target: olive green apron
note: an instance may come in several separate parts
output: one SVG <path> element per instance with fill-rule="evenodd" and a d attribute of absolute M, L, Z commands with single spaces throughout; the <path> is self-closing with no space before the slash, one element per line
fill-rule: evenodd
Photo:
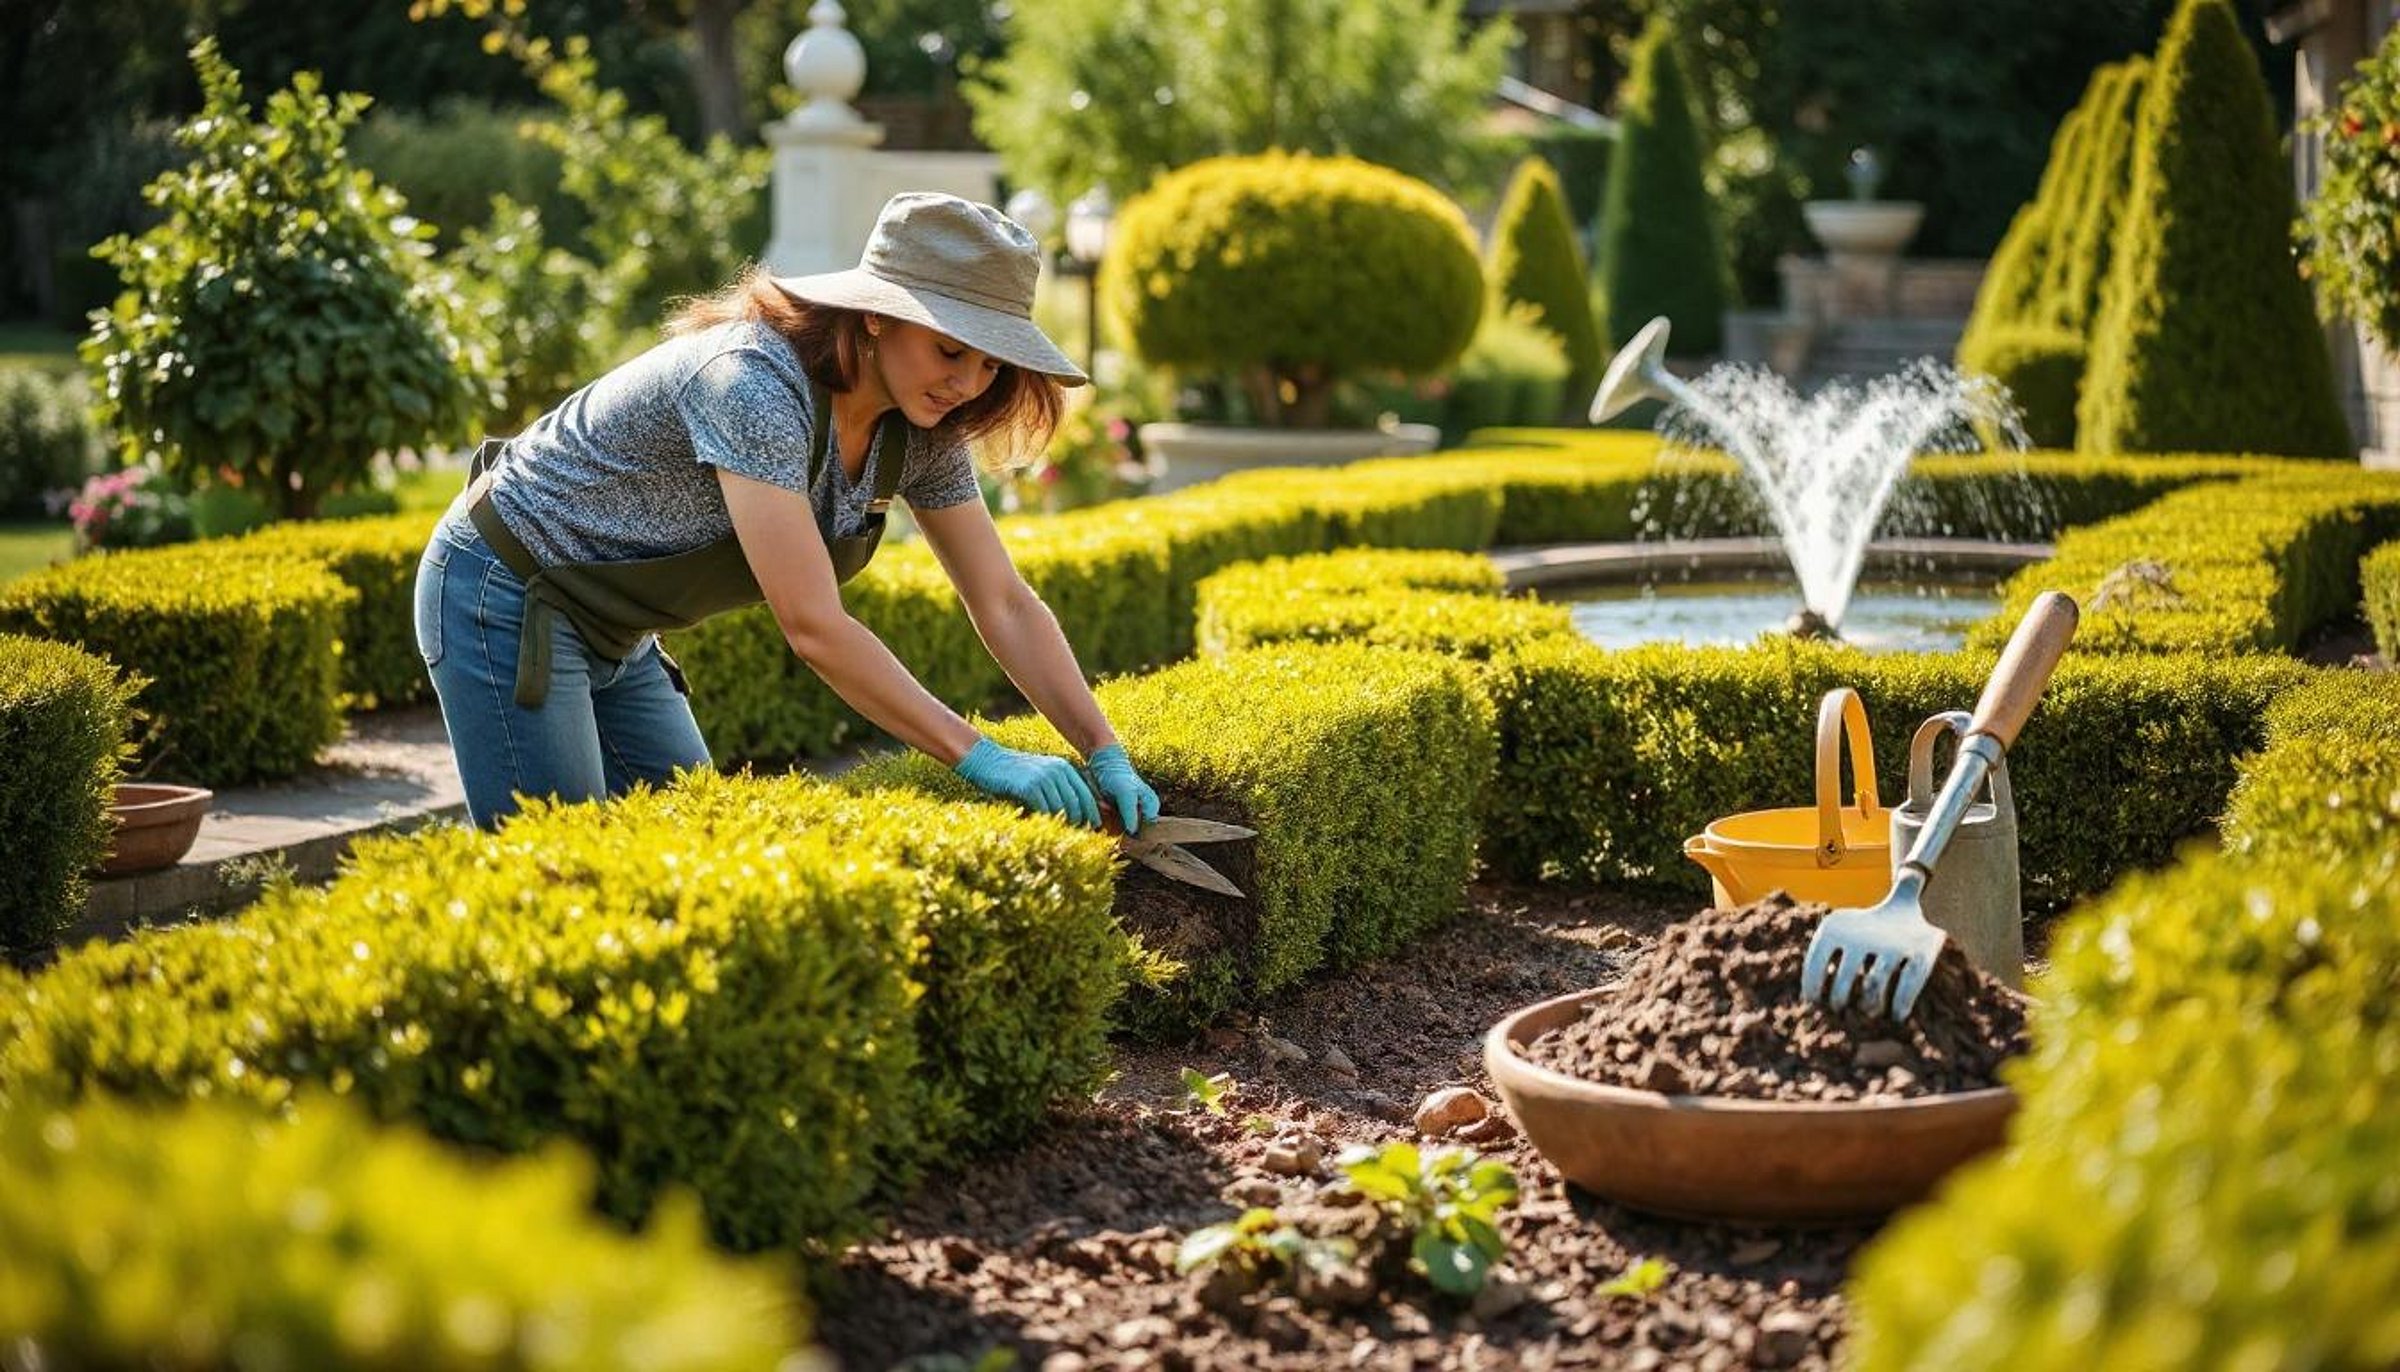
<path fill-rule="evenodd" d="M 553 616 L 564 613 L 593 651 L 615 662 L 629 657 L 648 634 L 686 628 L 714 614 L 763 601 L 764 596 L 734 533 L 700 547 L 668 556 L 617 561 L 541 565 L 507 527 L 490 502 L 491 467 L 502 450 L 503 440 L 487 440 L 474 455 L 468 488 L 458 498 L 487 545 L 525 584 L 525 603 L 514 695 L 520 707 L 541 708 L 550 682 Z M 878 547 L 905 457 L 907 419 L 895 408 L 882 421 L 875 485 L 865 519 L 858 533 L 829 540 L 828 549 L 838 583 L 848 581 L 867 565 Z M 831 408 L 826 387 L 811 385 L 817 426 L 807 472 L 812 488 L 830 454 Z M 680 669 L 661 649 L 661 658 L 678 691 L 690 694 Z"/>

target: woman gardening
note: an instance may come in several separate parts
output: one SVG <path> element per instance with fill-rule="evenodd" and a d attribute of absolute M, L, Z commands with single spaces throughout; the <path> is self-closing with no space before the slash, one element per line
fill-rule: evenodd
<path fill-rule="evenodd" d="M 785 279 L 760 270 L 682 311 L 665 341 L 581 388 L 513 439 L 485 443 L 470 483 L 438 527 L 419 566 L 415 623 L 476 826 L 492 828 L 527 795 L 579 800 L 613 795 L 711 762 L 675 667 L 656 635 L 764 599 L 793 651 L 864 717 L 989 793 L 1090 826 L 1100 822 L 1098 797 L 1072 761 L 1001 747 L 930 694 L 874 633 L 845 612 L 838 589 L 873 557 L 892 498 L 905 500 L 991 654 L 1025 696 L 1085 758 L 1091 779 L 1131 831 L 1158 814 L 1158 797 L 1130 765 L 1055 618 L 1015 569 L 979 496 L 969 444 L 1037 451 L 1061 415 L 1061 388 L 1087 379 L 1030 320 L 1039 253 L 1029 233 L 994 209 L 947 195 L 905 193 L 885 205 L 856 269 Z"/>

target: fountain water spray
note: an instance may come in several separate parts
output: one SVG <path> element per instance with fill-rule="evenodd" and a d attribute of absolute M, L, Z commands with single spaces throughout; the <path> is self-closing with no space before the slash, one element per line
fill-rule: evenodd
<path fill-rule="evenodd" d="M 2024 435 L 2004 394 L 1986 378 L 1965 376 L 1927 359 L 1860 385 L 1832 383 L 1804 401 L 1779 377 L 1761 368 L 1719 365 L 1691 383 L 1676 377 L 1663 365 L 1670 325 L 1664 317 L 1653 319 L 1613 358 L 1591 403 L 1590 418 L 1597 425 L 1643 399 L 1658 398 L 1675 407 L 1663 428 L 1669 443 L 1684 447 L 1722 446 L 1762 498 L 1802 590 L 1803 610 L 1794 620 L 1795 632 L 1829 634 L 1837 630 L 1846 611 L 1876 522 L 1916 453 L 1971 444 L 1975 425 L 1988 425 L 2021 449 Z"/>

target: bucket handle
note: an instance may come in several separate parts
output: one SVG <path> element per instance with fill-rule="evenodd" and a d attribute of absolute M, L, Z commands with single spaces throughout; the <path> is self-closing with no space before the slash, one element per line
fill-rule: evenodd
<path fill-rule="evenodd" d="M 1907 805 L 1919 815 L 1930 812 L 1933 795 L 1932 759 L 1935 744 L 1945 732 L 1962 739 L 1972 727 L 1973 718 L 1967 711 L 1953 710 L 1930 715 L 1917 729 L 1910 746 Z M 1987 772 L 1984 791 L 1998 814 L 2013 813 L 2013 800 L 2003 757 L 1994 763 Z"/>
<path fill-rule="evenodd" d="M 1851 687 L 1837 687 L 1822 696 L 1817 717 L 1815 786 L 1818 823 L 1817 865 L 1826 868 L 1843 862 L 1847 851 L 1840 814 L 1840 759 L 1842 736 L 1848 734 L 1857 807 L 1863 817 L 1880 808 L 1867 718 L 1861 698 Z"/>

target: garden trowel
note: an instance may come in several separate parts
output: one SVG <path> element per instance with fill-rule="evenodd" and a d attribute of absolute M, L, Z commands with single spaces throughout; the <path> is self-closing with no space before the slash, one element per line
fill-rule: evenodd
<path fill-rule="evenodd" d="M 1212 866 L 1188 851 L 1183 845 L 1253 838 L 1256 831 L 1246 827 L 1198 818 L 1162 815 L 1144 824 L 1138 834 L 1125 833 L 1116 810 L 1102 801 L 1103 828 L 1117 838 L 1121 853 L 1169 879 L 1240 899 L 1244 892 Z"/>

